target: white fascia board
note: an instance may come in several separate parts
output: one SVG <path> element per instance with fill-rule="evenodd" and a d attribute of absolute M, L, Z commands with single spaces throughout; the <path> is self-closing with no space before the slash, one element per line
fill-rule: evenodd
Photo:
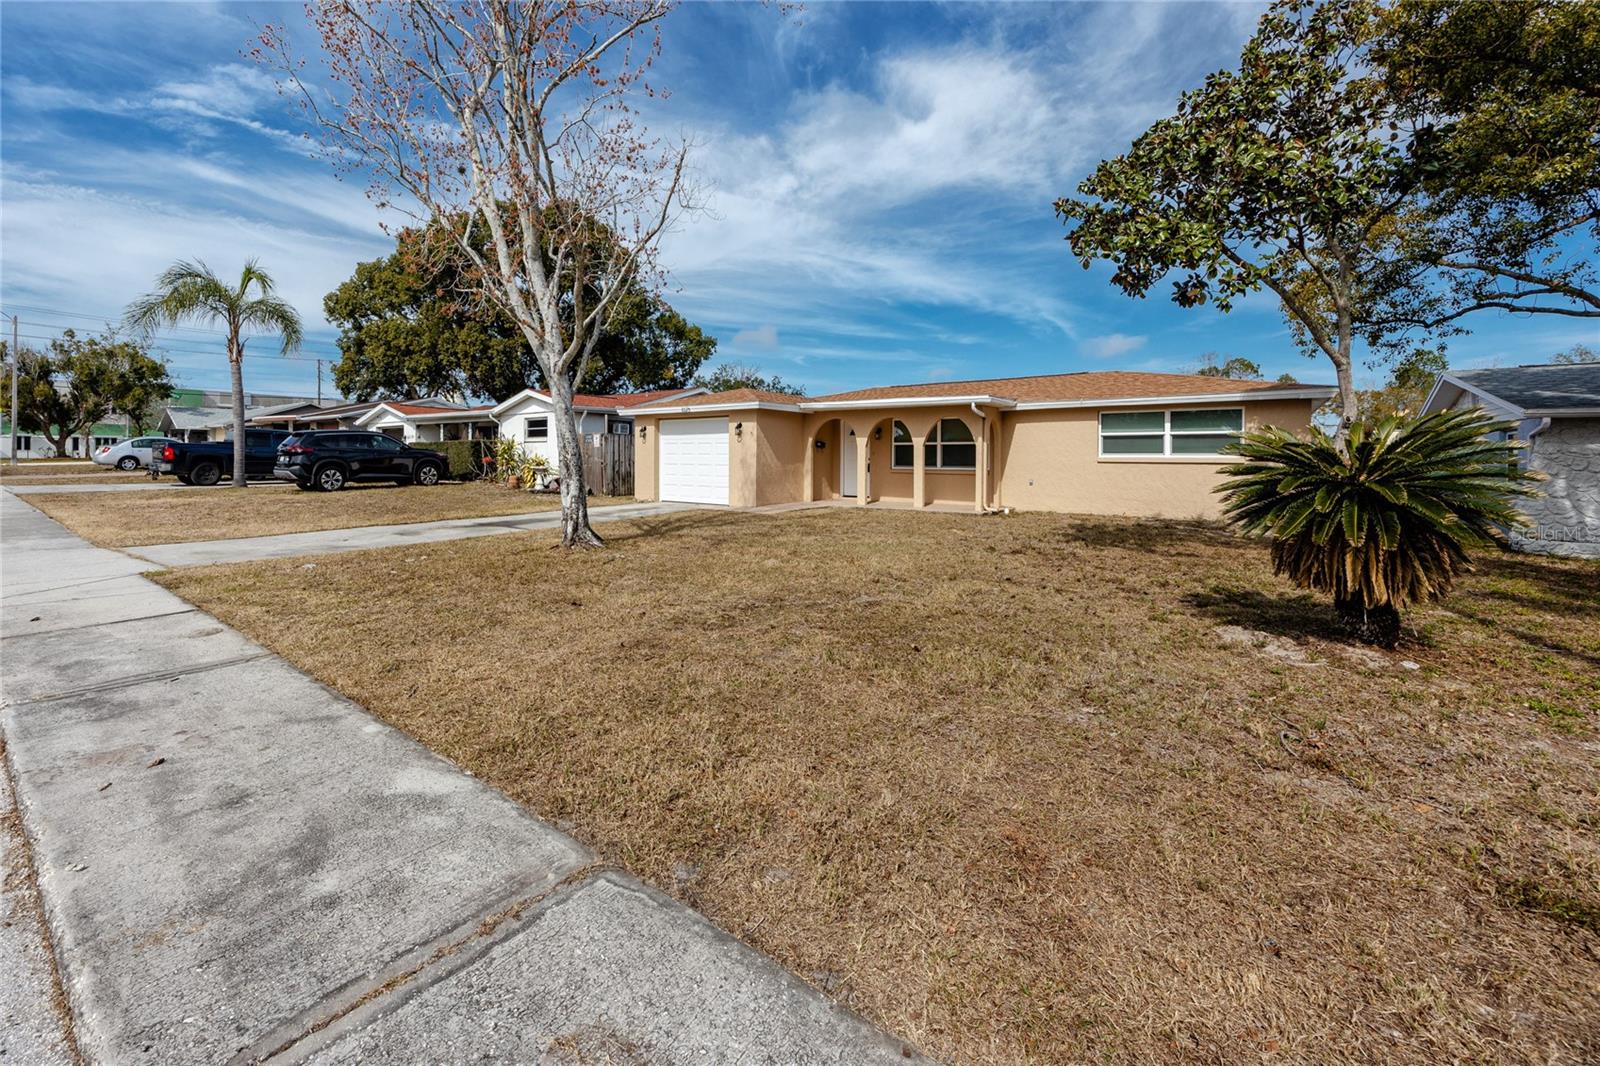
<path fill-rule="evenodd" d="M 547 405 L 551 404 L 547 394 L 531 389 L 524 389 L 492 408 L 489 413 L 498 421 L 501 416 L 530 399 L 539 399 Z"/>
<path fill-rule="evenodd" d="M 1524 417 L 1535 418 L 1570 417 L 1585 418 L 1591 418 L 1600 417 L 1600 406 L 1590 406 L 1588 407 L 1558 408 L 1529 408 L 1522 412 Z"/>
<path fill-rule="evenodd" d="M 1004 408 L 1013 408 L 1021 406 L 1016 401 L 991 395 L 947 396 L 875 399 L 842 401 L 801 401 L 798 410 L 819 412 L 824 411 L 884 408 L 902 408 L 940 406 L 967 406 L 973 403 Z"/>
<path fill-rule="evenodd" d="M 1325 400 L 1338 394 L 1337 387 L 1321 386 L 1298 389 L 1193 395 L 1112 398 L 1064 401 L 1042 401 L 1020 402 L 1015 405 L 1017 410 L 1032 410 L 1113 407 L 1151 407 L 1190 404 L 1235 403 L 1288 399 Z"/>
<path fill-rule="evenodd" d="M 633 408 L 623 409 L 623 413 L 631 412 L 640 416 L 649 416 L 673 414 L 722 413 L 733 411 L 758 410 L 774 410 L 800 414 L 804 410 L 800 405 L 780 404 L 769 401 L 746 401 L 721 404 L 707 404 L 671 407 L 663 407 L 642 405 Z"/>
<path fill-rule="evenodd" d="M 404 415 L 400 416 L 414 423 L 435 423 L 459 421 L 477 421 L 491 418 L 492 412 L 488 409 L 474 409 L 470 410 L 461 410 L 424 415 Z"/>
<path fill-rule="evenodd" d="M 385 414 L 403 422 L 407 420 L 407 416 L 402 413 L 391 408 L 386 404 L 380 404 L 356 420 L 356 426 L 365 426 L 374 422 L 381 416 Z"/>
<path fill-rule="evenodd" d="M 1421 409 L 1426 414 L 1441 409 L 1434 406 L 1434 401 L 1446 384 L 1473 398 L 1476 406 L 1482 406 L 1507 419 L 1520 420 L 1530 417 L 1543 417 L 1546 413 L 1527 410 L 1508 402 L 1472 383 L 1464 381 L 1449 374 L 1442 374 L 1435 383 Z"/>

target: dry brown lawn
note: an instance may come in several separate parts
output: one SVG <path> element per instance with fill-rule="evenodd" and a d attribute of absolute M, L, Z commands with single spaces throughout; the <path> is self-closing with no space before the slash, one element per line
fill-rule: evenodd
<path fill-rule="evenodd" d="M 606 527 L 608 550 L 565 555 L 538 533 L 337 556 L 172 572 L 159 579 L 632 870 L 937 1057 L 956 1062 L 1596 1062 L 1600 1053 L 1600 569 L 1590 564 L 1492 556 L 1442 605 L 1413 611 L 1406 643 L 1393 655 L 1352 648 L 1334 639 L 1327 604 L 1274 579 L 1263 548 L 1200 526 L 1042 515 L 984 518 L 833 510 L 774 516 L 701 512 Z M 425 637 L 397 641 L 393 623 L 424 606 Z M 511 589 L 531 606 L 510 624 L 490 618 Z"/>
<path fill-rule="evenodd" d="M 559 496 L 516 491 L 484 482 L 463 482 L 428 487 L 385 484 L 353 485 L 337 493 L 303 492 L 287 484 L 252 484 L 242 491 L 226 487 L 130 493 L 30 494 L 23 498 L 83 537 L 107 548 L 248 537 L 354 527 L 519 514 L 559 508 Z M 591 506 L 628 502 L 625 498 L 591 497 Z"/>
<path fill-rule="evenodd" d="M 87 481 L 100 482 L 134 482 L 150 479 L 145 469 L 125 472 L 86 461 L 57 464 L 52 462 L 23 460 L 14 470 L 6 459 L 0 458 L 0 479 L 20 484 L 48 484 L 52 483 L 75 484 Z"/>

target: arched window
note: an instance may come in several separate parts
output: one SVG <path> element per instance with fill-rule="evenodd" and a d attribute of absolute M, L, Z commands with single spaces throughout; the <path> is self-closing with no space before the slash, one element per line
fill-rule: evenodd
<path fill-rule="evenodd" d="M 949 470 L 974 470 L 976 465 L 976 443 L 971 431 L 960 418 L 945 418 L 934 425 L 924 445 L 924 461 L 926 469 Z M 893 445 L 892 466 L 896 469 L 912 469 L 914 462 L 914 445 L 907 426 L 896 420 L 893 424 Z"/>

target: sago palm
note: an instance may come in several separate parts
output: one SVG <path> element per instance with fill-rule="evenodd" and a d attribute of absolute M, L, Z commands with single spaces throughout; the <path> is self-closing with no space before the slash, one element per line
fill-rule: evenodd
<path fill-rule="evenodd" d="M 274 295 L 274 280 L 252 260 L 246 261 L 236 286 L 223 282 L 201 261 L 179 261 L 159 275 L 156 290 L 134 301 L 125 312 L 129 326 L 147 335 L 159 327 L 189 321 L 220 324 L 226 332 L 231 378 L 234 449 L 233 484 L 238 488 L 246 484 L 244 397 L 242 367 L 247 331 L 279 336 L 283 355 L 298 348 L 304 336 L 299 316 L 291 305 Z"/>
<path fill-rule="evenodd" d="M 1373 425 L 1353 424 L 1344 451 L 1322 432 L 1303 440 L 1275 427 L 1248 433 L 1228 450 L 1246 461 L 1224 468 L 1228 480 L 1220 487 L 1227 519 L 1248 534 L 1270 536 L 1274 570 L 1302 587 L 1331 593 L 1339 620 L 1359 639 L 1391 647 L 1398 641 L 1401 607 L 1447 594 L 1459 572 L 1469 567 L 1468 550 L 1503 540 L 1503 529 L 1524 524 L 1514 499 L 1537 494 L 1529 483 L 1538 477 L 1517 467 L 1515 444 L 1490 436 L 1510 430 L 1514 424 L 1495 422 L 1477 409 L 1442 412 L 1406 422 L 1391 418 Z"/>

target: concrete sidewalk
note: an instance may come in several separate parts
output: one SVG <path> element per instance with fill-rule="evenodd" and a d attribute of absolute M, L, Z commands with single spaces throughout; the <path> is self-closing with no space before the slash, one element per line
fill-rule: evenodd
<path fill-rule="evenodd" d="M 124 549 L 126 554 L 167 567 L 192 566 L 354 551 L 521 532 L 559 528 L 561 520 L 559 509 L 522 514 L 354 528 L 222 540 L 142 546 Z M 596 523 L 662 515 L 697 508 L 692 504 L 650 502 L 593 507 L 589 513 Z"/>
<path fill-rule="evenodd" d="M 88 1062 L 359 1061 L 552 1061 L 784 1063 L 903 1062 L 913 1053 L 685 908 L 598 861 L 595 854 L 224 625 L 137 575 L 141 562 L 90 546 L 15 497 L 0 492 L 0 653 L 5 671 L 0 724 L 79 1047 Z"/>

